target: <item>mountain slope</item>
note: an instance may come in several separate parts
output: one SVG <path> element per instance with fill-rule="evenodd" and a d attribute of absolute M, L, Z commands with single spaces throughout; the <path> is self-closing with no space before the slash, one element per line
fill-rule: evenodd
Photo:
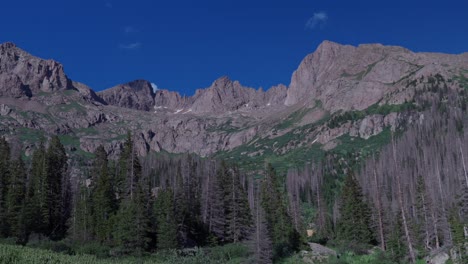
<path fill-rule="evenodd" d="M 310 155 L 333 149 L 345 142 L 343 136 L 366 140 L 390 129 L 395 130 L 417 122 L 422 106 L 415 99 L 416 94 L 435 83 L 453 90 L 461 90 L 468 86 L 468 54 L 454 55 L 427 53 L 414 53 L 404 48 L 374 44 L 361 45 L 356 47 L 326 41 L 320 45 L 314 53 L 306 56 L 292 76 L 290 86 L 279 85 L 265 91 L 242 86 L 239 82 L 222 76 L 205 89 L 199 89 L 192 97 L 183 97 L 176 92 L 165 90 L 154 91 L 148 81 L 140 80 L 127 83 L 96 93 L 83 84 L 70 80 L 59 63 L 34 57 L 11 43 L 0 44 L 0 130 L 8 139 L 24 142 L 25 149 L 32 149 L 42 135 L 60 134 L 66 141 L 70 152 L 85 156 L 94 151 L 98 144 L 104 144 L 107 151 L 112 155 L 119 152 L 124 135 L 129 131 L 134 134 L 138 154 L 145 155 L 151 151 L 166 151 L 175 153 L 192 152 L 203 156 L 216 155 L 243 161 L 247 164 L 261 165 L 264 159 L 301 161 Z"/>

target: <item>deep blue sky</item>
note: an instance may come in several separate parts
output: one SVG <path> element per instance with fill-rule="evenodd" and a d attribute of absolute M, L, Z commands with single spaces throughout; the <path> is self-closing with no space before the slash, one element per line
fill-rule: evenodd
<path fill-rule="evenodd" d="M 135 0 L 129 1 L 107 0 L 81 0 L 23 1 L 2 1 L 0 7 L 1 15 L 0 42 L 11 41 L 36 56 L 55 59 L 62 63 L 69 77 L 99 90 L 136 79 L 147 79 L 162 88 L 179 91 L 183 94 L 192 94 L 195 89 L 207 87 L 218 77 L 226 75 L 248 86 L 268 88 L 279 83 L 289 84 L 291 75 L 305 56 L 314 51 L 319 43 L 326 39 L 344 44 L 379 43 L 405 46 L 411 50 L 459 53 L 468 51 L 468 0 L 424 1 L 385 1 L 368 0 L 364 1 L 310 0 L 251 0 L 183 1 Z"/>

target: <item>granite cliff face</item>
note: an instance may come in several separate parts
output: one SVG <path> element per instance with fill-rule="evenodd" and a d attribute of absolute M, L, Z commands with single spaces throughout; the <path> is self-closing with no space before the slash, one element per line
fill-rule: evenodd
<path fill-rule="evenodd" d="M 317 145 L 326 150 L 339 144 L 338 138 L 344 135 L 365 139 L 380 133 L 387 128 L 394 129 L 416 122 L 421 117 L 417 111 L 402 112 L 400 106 L 414 101 L 415 94 L 434 80 L 451 89 L 459 89 L 468 85 L 468 54 L 454 55 L 427 53 L 414 53 L 404 48 L 371 44 L 355 47 L 324 41 L 313 54 L 306 56 L 292 76 L 290 86 L 279 85 L 266 90 L 245 87 L 240 82 L 224 77 L 217 79 L 207 88 L 197 90 L 193 96 L 183 97 L 177 92 L 165 90 L 153 90 L 149 81 L 137 80 L 96 93 L 85 85 L 71 80 L 65 74 L 62 65 L 52 60 L 43 60 L 33 56 L 10 43 L 0 44 L 0 132 L 10 140 L 18 140 L 24 143 L 24 149 L 32 150 L 41 135 L 59 134 L 67 143 L 67 150 L 79 156 L 95 150 L 102 143 L 111 155 L 117 154 L 127 131 L 133 131 L 137 153 L 144 155 L 151 151 L 188 152 L 206 156 L 222 152 L 225 156 L 232 152 L 241 157 L 258 157 L 266 154 L 285 155 L 296 149 L 306 149 Z M 358 119 L 345 119 L 346 113 L 361 111 Z"/>
<path fill-rule="evenodd" d="M 467 54 L 455 55 L 428 53 L 414 53 L 402 47 L 390 46 L 384 46 L 380 44 L 367 44 L 356 47 L 325 41 L 319 46 L 315 52 L 305 57 L 298 68 L 293 74 L 285 102 L 289 106 L 311 98 L 322 101 L 324 108 L 332 112 L 339 110 L 364 109 L 377 102 L 387 95 L 404 88 L 407 80 L 415 79 L 421 76 L 440 74 L 445 77 L 450 78 L 455 74 L 449 70 L 468 68 Z"/>

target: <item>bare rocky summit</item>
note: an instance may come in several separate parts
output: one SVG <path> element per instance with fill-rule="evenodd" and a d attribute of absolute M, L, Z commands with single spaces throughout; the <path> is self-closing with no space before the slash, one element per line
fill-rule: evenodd
<path fill-rule="evenodd" d="M 11 139 L 22 140 L 26 149 L 33 149 L 41 136 L 58 134 L 66 141 L 69 152 L 81 155 L 94 151 L 100 143 L 112 154 L 119 152 L 125 135 L 129 130 L 134 134 L 137 152 L 143 156 L 152 151 L 188 152 L 206 156 L 218 153 L 230 153 L 251 158 L 268 154 L 284 155 L 298 149 L 311 148 L 314 144 L 324 149 L 330 149 L 336 146 L 341 136 L 346 135 L 364 139 L 377 135 L 387 128 L 394 129 L 416 122 L 421 117 L 417 112 L 405 113 L 398 110 L 400 105 L 413 101 L 417 91 L 434 80 L 454 89 L 468 85 L 468 54 L 453 55 L 430 53 L 415 53 L 401 47 L 367 44 L 356 47 L 325 41 L 311 54 L 306 56 L 292 76 L 289 86 L 279 85 L 266 90 L 247 87 L 226 77 L 217 78 L 208 88 L 197 90 L 193 96 L 185 97 L 176 92 L 167 90 L 154 90 L 148 81 L 138 80 L 116 86 L 96 93 L 84 84 L 70 80 L 65 73 L 61 64 L 52 60 L 44 60 L 33 56 L 10 43 L 0 44 L 0 133 Z M 363 111 L 370 108 L 375 109 L 356 120 L 343 120 L 343 115 L 351 111 Z M 390 109 L 389 111 L 374 111 L 381 108 Z"/>
<path fill-rule="evenodd" d="M 136 80 L 125 84 L 119 85 L 112 88 L 97 93 L 106 104 L 122 107 L 134 109 L 138 110 L 149 111 L 153 108 L 154 104 L 154 100 L 155 94 L 151 85 L 148 81 L 142 80 Z"/>

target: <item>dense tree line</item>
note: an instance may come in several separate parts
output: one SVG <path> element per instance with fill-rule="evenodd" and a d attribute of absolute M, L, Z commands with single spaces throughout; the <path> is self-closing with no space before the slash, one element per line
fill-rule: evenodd
<path fill-rule="evenodd" d="M 109 160 L 105 149 L 101 146 L 97 148 L 93 159 L 88 166 L 81 167 L 83 177 L 73 179 L 69 170 L 70 161 L 58 137 L 52 137 L 48 143 L 42 142 L 27 162 L 20 156 L 12 158 L 10 146 L 4 138 L 0 138 L 0 199 L 1 237 L 15 237 L 18 243 L 25 244 L 31 238 L 57 240 L 65 239 L 79 245 L 95 243 L 111 248 L 114 255 L 125 254 L 141 254 L 147 251 L 174 249 L 198 246 L 210 246 L 247 241 L 262 255 L 260 263 L 270 263 L 273 258 L 289 253 L 296 249 L 288 245 L 297 237 L 284 204 L 283 193 L 274 170 L 269 165 L 265 177 L 255 181 L 248 177 L 235 166 L 222 161 L 202 159 L 191 155 L 182 155 L 178 157 L 170 157 L 153 154 L 145 158 L 137 157 L 130 133 L 117 160 Z M 258 236 L 252 236 L 256 231 Z"/>
<path fill-rule="evenodd" d="M 71 213 L 70 202 L 70 193 L 67 164 L 67 158 L 65 150 L 58 137 L 54 136 L 50 141 L 47 148 L 42 141 L 32 156 L 31 165 L 28 171 L 22 156 L 11 157 L 10 147 L 4 138 L 0 138 L 0 194 L 0 228 L 2 237 L 15 237 L 19 243 L 25 243 L 30 234 L 46 237 L 56 240 L 65 237 L 67 230 L 67 221 Z"/>

